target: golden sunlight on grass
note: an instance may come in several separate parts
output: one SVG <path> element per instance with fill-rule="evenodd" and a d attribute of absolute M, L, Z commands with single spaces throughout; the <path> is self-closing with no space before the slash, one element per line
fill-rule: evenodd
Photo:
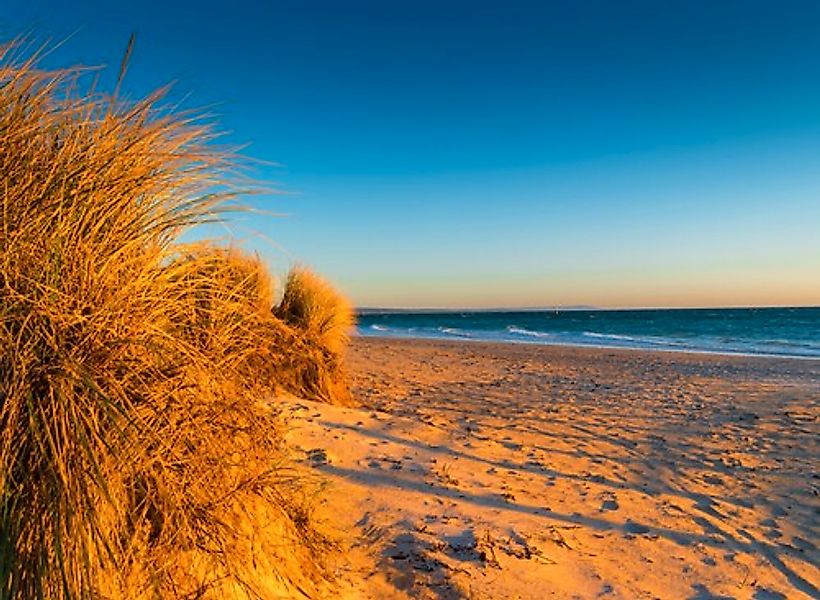
<path fill-rule="evenodd" d="M 178 236 L 197 224 L 218 217 L 237 193 L 235 156 L 212 147 L 214 133 L 191 114 L 174 115 L 158 106 L 162 93 L 133 104 L 83 88 L 80 70 L 46 72 L 8 47 L 0 50 L 0 450 L 0 596 L 34 598 L 274 597 L 286 590 L 315 590 L 323 580 L 322 555 L 331 545 L 312 525 L 303 482 L 287 464 L 280 418 L 267 399 L 280 389 L 327 399 L 347 396 L 339 360 L 351 314 L 342 298 L 310 276 L 292 276 L 282 305 L 273 310 L 274 285 L 260 261 L 210 244 L 182 245 Z"/>
<path fill-rule="evenodd" d="M 275 310 L 276 315 L 295 330 L 299 343 L 289 345 L 298 348 L 298 352 L 292 354 L 288 367 L 282 370 L 298 377 L 291 383 L 293 393 L 306 397 L 317 397 L 336 404 L 349 404 L 351 400 L 346 388 L 341 358 L 355 320 L 352 305 L 327 282 L 305 268 L 294 268 L 288 276 L 281 302 Z"/>
<path fill-rule="evenodd" d="M 325 281 L 307 269 L 295 267 L 288 276 L 282 300 L 276 312 L 284 320 L 302 329 L 315 340 L 331 352 L 338 353 L 344 348 L 348 340 L 347 335 L 354 323 L 353 310 L 347 300 Z"/>

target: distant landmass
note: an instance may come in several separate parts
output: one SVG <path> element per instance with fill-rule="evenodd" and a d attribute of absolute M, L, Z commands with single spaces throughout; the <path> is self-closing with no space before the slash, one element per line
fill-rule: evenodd
<path fill-rule="evenodd" d="M 355 309 L 357 314 L 363 315 L 382 314 L 427 314 L 450 313 L 507 313 L 530 312 L 558 311 L 579 310 L 615 310 L 589 305 L 569 305 L 565 306 L 534 307 L 512 308 L 497 307 L 493 308 L 392 308 L 370 307 L 359 307 Z"/>

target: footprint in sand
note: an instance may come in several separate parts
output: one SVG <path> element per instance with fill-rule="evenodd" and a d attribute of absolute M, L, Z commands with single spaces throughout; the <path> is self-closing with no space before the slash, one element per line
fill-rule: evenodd
<path fill-rule="evenodd" d="M 614 494 L 607 497 L 604 497 L 600 509 L 601 512 L 611 511 L 615 511 L 619 509 L 619 505 L 616 498 Z"/>
<path fill-rule="evenodd" d="M 306 459 L 312 466 L 316 467 L 328 464 L 330 463 L 330 459 L 327 452 L 324 448 L 316 448 L 306 451 Z"/>
<path fill-rule="evenodd" d="M 787 596 L 779 592 L 778 592 L 763 588 L 759 588 L 754 592 L 753 600 L 787 600 Z"/>

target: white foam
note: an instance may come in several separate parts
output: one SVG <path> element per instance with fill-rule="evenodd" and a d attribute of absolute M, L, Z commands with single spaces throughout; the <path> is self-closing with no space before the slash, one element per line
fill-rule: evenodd
<path fill-rule="evenodd" d="M 614 339 L 619 340 L 639 342 L 640 340 L 636 338 L 624 335 L 612 334 L 602 334 L 594 332 L 589 332 L 585 331 L 582 335 L 595 338 L 606 339 Z"/>
<path fill-rule="evenodd" d="M 685 348 L 689 346 L 681 342 L 665 338 L 648 336 L 640 337 L 635 337 L 617 334 L 603 334 L 585 331 L 582 335 L 589 337 L 600 339 L 616 340 L 626 342 L 631 342 L 637 344 L 656 346 L 667 346 Z"/>
<path fill-rule="evenodd" d="M 443 327 L 438 327 L 438 331 L 445 334 L 457 336 L 462 337 L 472 337 L 470 333 L 466 331 L 457 328 Z"/>
<path fill-rule="evenodd" d="M 511 325 L 506 328 L 506 332 L 518 335 L 522 335 L 540 338 L 544 338 L 551 337 L 551 334 L 544 332 L 539 332 L 517 327 Z"/>

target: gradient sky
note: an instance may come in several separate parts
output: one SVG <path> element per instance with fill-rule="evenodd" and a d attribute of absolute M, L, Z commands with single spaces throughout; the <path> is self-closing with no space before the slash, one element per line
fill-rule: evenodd
<path fill-rule="evenodd" d="M 131 31 L 138 39 L 124 92 L 132 98 L 175 80 L 173 96 L 187 107 L 211 106 L 231 142 L 248 143 L 249 156 L 279 163 L 256 173 L 289 194 L 258 196 L 252 204 L 287 217 L 257 216 L 228 224 L 226 230 L 263 255 L 277 273 L 296 261 L 314 266 L 364 306 L 613 306 L 820 305 L 820 1 L 781 0 L 495 2 L 428 0 L 257 2 L 3 0 L 0 4 L 0 39 L 28 32 L 40 40 L 66 41 L 46 58 L 48 65 L 109 65 L 106 78 L 113 78 Z"/>

